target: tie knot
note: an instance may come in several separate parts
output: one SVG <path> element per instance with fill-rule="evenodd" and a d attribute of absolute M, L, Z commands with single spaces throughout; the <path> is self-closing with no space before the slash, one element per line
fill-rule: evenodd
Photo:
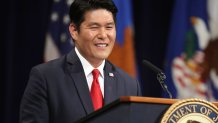
<path fill-rule="evenodd" d="M 92 72 L 92 74 L 94 78 L 98 78 L 99 74 L 100 73 L 98 69 L 94 69 Z"/>

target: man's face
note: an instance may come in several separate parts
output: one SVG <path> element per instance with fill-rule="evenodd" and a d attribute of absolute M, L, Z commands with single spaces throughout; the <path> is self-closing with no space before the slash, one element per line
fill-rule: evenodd
<path fill-rule="evenodd" d="M 86 12 L 84 19 L 80 26 L 80 31 L 76 30 L 74 25 L 72 24 L 71 23 L 70 28 L 71 34 L 75 41 L 75 44 L 79 51 L 91 64 L 95 66 L 97 63 L 97 66 L 105 59 L 109 56 L 113 48 L 115 42 L 116 36 L 116 29 L 115 24 L 112 13 L 104 9 L 96 9 L 98 10 L 94 10 Z"/>

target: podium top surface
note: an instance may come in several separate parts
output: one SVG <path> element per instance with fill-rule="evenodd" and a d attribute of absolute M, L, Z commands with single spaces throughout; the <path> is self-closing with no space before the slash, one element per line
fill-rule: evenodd
<path fill-rule="evenodd" d="M 123 102 L 137 102 L 146 103 L 150 103 L 165 104 L 172 104 L 178 101 L 178 99 L 174 99 L 160 98 L 145 97 L 131 96 L 122 96 L 124 97 L 120 97 L 120 101 Z"/>
<path fill-rule="evenodd" d="M 172 104 L 180 100 L 181 99 L 176 99 L 160 98 L 146 97 L 130 96 L 124 96 L 119 98 L 120 102 L 131 102 L 146 103 L 150 103 L 165 104 Z M 210 102 L 212 103 L 218 107 L 218 102 Z"/>

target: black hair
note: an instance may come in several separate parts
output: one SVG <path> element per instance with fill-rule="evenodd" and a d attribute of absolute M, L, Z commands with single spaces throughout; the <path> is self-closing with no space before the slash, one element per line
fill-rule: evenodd
<path fill-rule="evenodd" d="M 117 7 L 116 6 L 113 1 L 114 0 L 76 0 L 71 4 L 69 14 L 71 23 L 74 23 L 78 31 L 79 29 L 81 24 L 84 20 L 84 16 L 87 11 L 99 9 L 105 9 L 110 12 L 112 13 L 115 24 L 116 22 L 116 15 L 118 11 Z"/>

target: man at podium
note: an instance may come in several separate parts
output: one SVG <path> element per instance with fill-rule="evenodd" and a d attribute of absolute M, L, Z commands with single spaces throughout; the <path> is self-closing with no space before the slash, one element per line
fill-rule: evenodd
<path fill-rule="evenodd" d="M 136 96 L 141 95 L 139 84 L 136 80 L 132 78 L 122 70 L 111 63 L 106 59 L 110 54 L 113 48 L 116 38 L 116 18 L 117 8 L 112 0 L 75 0 L 71 5 L 69 13 L 71 21 L 69 26 L 69 30 L 75 45 L 71 52 L 60 58 L 43 64 L 38 65 L 32 68 L 27 86 L 21 102 L 20 113 L 20 123 L 71 123 L 85 116 L 122 96 Z"/>

